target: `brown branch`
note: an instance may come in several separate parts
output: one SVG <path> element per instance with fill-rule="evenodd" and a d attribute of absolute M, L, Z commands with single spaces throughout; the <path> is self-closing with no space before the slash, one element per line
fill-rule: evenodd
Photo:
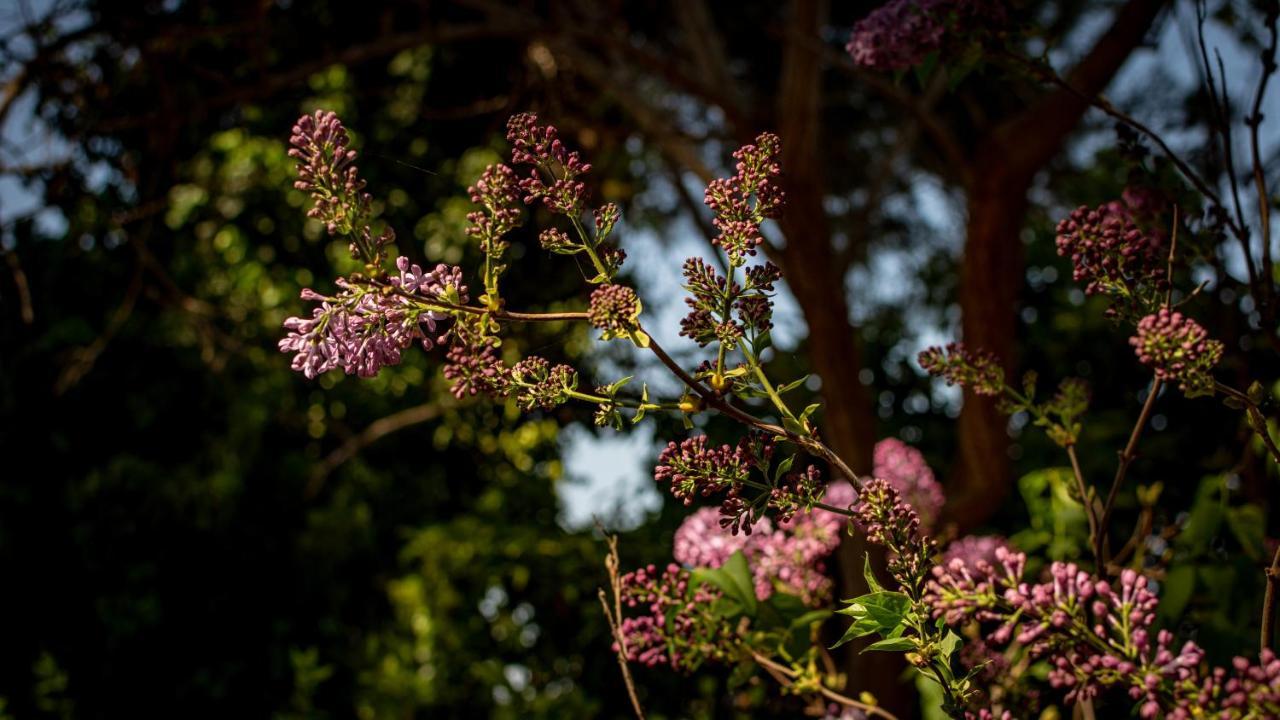
<path fill-rule="evenodd" d="M 1254 98 L 1251 114 L 1245 121 L 1250 129 L 1250 137 L 1253 172 L 1259 204 L 1259 216 L 1262 244 L 1262 276 L 1265 280 L 1264 288 L 1269 298 L 1273 291 L 1273 265 L 1271 245 L 1270 202 L 1265 174 L 1260 154 L 1259 129 L 1263 119 L 1261 110 L 1266 94 L 1270 78 L 1277 68 L 1276 61 L 1280 30 L 1277 26 L 1280 21 L 1280 2 L 1272 1 L 1268 7 L 1268 27 L 1270 34 L 1270 43 L 1262 55 L 1263 67 Z"/>
<path fill-rule="evenodd" d="M 439 417 L 442 407 L 439 403 L 431 402 L 405 409 L 372 422 L 364 430 L 348 439 L 313 467 L 310 479 L 305 490 L 305 497 L 312 498 L 317 495 L 323 482 L 332 472 L 352 458 L 362 450 L 385 436 L 411 426 L 429 421 Z"/>
<path fill-rule="evenodd" d="M 617 535 L 606 535 L 609 551 L 604 562 L 608 571 L 613 600 L 613 608 L 611 609 L 603 588 L 598 589 L 598 597 L 615 642 L 618 647 L 616 655 L 631 703 L 638 720 L 644 720 L 645 716 L 635 686 L 627 659 L 626 640 L 620 628 L 622 620 L 621 597 L 621 580 L 619 574 L 619 560 L 617 550 Z"/>
<path fill-rule="evenodd" d="M 1266 571 L 1266 586 L 1263 605 L 1260 643 L 1262 652 L 1270 649 L 1273 638 L 1273 634 L 1277 586 L 1280 581 L 1280 547 L 1278 547 L 1270 566 Z"/>
<path fill-rule="evenodd" d="M 15 287 L 18 297 L 21 318 L 24 324 L 30 327 L 34 322 L 34 312 L 28 279 L 17 256 L 16 250 L 11 250 L 4 253 L 5 258 L 13 277 Z"/>
<path fill-rule="evenodd" d="M 1136 456 L 1137 444 L 1150 416 L 1156 399 L 1162 388 L 1162 381 L 1158 378 L 1154 378 L 1150 387 L 1149 393 L 1124 449 L 1119 455 L 1118 467 L 1104 504 L 1099 525 L 1101 536 L 1100 546 L 1104 558 L 1109 552 L 1107 545 L 1108 526 L 1117 495 L 1130 465 Z"/>

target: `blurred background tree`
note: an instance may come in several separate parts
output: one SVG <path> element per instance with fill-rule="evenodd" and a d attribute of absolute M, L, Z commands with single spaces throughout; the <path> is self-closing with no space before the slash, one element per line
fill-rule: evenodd
<path fill-rule="evenodd" d="M 920 346 L 953 333 L 997 351 L 1010 370 L 1036 366 L 1046 377 L 1084 376 L 1094 385 L 1086 470 L 1105 475 L 1147 381 L 1093 300 L 1087 302 L 1052 249 L 1053 222 L 1074 205 L 1114 199 L 1133 177 L 1132 157 L 1114 150 L 1111 123 L 1070 92 L 1042 85 L 996 57 L 894 78 L 857 69 L 840 50 L 850 27 L 876 3 L 556 2 L 147 2 L 29 1 L 2 10 L 0 236 L 7 268 L 0 279 L 0 447 L 9 461 L 0 486 L 1 695 L 15 715 L 108 716 L 162 710 L 190 715 L 591 717 L 626 713 L 594 591 L 602 578 L 598 538 L 564 506 L 564 446 L 588 438 L 589 414 L 565 409 L 529 420 L 508 409 L 452 399 L 431 358 L 418 352 L 369 383 L 330 376 L 304 383 L 273 346 L 302 286 L 321 285 L 352 261 L 304 215 L 284 143 L 294 117 L 319 106 L 337 111 L 353 130 L 381 216 L 399 230 L 398 250 L 419 262 L 465 263 L 477 255 L 464 239 L 465 186 L 505 151 L 500 132 L 509 113 L 533 108 L 558 124 L 592 159 L 597 192 L 623 206 L 634 277 L 659 317 L 674 318 L 675 253 L 705 253 L 709 230 L 700 187 L 726 168 L 727 151 L 766 128 L 782 134 L 790 204 L 766 251 L 786 271 L 791 302 L 776 362 L 816 374 L 803 391 L 825 400 L 823 434 L 859 470 L 868 469 L 873 441 L 891 434 L 921 446 L 947 481 L 953 527 L 1032 531 L 1015 476 L 1060 461 L 1053 446 L 981 403 L 928 383 L 911 361 Z M 1048 58 L 1085 95 L 1112 88 L 1117 102 L 1180 132 L 1196 166 L 1215 179 L 1229 169 L 1210 143 L 1212 111 L 1181 35 L 1196 29 L 1188 6 L 1133 0 L 1126 3 L 1027 3 L 1013 12 L 1043 29 L 1018 41 Z M 1233 415 L 1175 400 L 1162 407 L 1135 475 L 1162 482 L 1175 507 L 1190 508 L 1198 496 L 1225 499 L 1183 550 L 1217 575 L 1190 578 L 1183 613 L 1230 644 L 1255 633 L 1202 591 L 1228 586 L 1243 605 L 1259 587 L 1253 554 L 1231 552 L 1261 540 L 1260 518 L 1228 519 L 1230 507 L 1267 498 L 1259 463 L 1232 450 L 1247 433 Z M 642 672 L 646 703 L 655 715 L 721 717 L 750 709 L 763 688 L 726 693 L 725 674 L 710 670 L 692 681 Z M 529 229 L 516 239 L 511 294 L 536 307 L 581 306 L 577 276 L 540 252 Z M 1212 289 L 1223 339 L 1249 350 L 1263 325 L 1243 303 L 1237 260 L 1211 241 L 1198 251 L 1230 268 Z M 669 502 L 653 512 L 605 518 L 627 528 L 623 555 L 635 564 L 665 558 L 682 509 Z M 521 346 L 610 371 L 642 363 L 628 354 L 585 356 L 586 334 L 549 325 L 520 338 Z M 1231 67 L 1256 53 L 1252 7 L 1224 3 L 1211 9 Z M 892 663 L 860 664 L 854 651 L 848 662 L 851 688 L 872 690 L 899 708 L 911 703 Z M 842 550 L 843 597 L 859 591 L 862 545 L 852 538 Z M 1275 376 L 1274 355 L 1258 349 L 1242 376 Z M 650 456 L 626 455 L 645 474 Z"/>

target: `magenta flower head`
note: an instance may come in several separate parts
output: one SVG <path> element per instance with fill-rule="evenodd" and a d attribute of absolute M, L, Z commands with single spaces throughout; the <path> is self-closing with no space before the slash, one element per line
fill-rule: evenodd
<path fill-rule="evenodd" d="M 780 149 L 780 142 L 776 134 L 762 133 L 754 144 L 744 145 L 732 154 L 736 161 L 736 172 L 732 177 L 713 180 L 706 188 L 704 202 L 714 213 L 713 224 L 719 232 L 712 242 L 722 247 L 735 267 L 743 265 L 746 256 L 755 254 L 757 246 L 764 242 L 759 228 L 765 218 L 778 217 L 786 197 L 777 182 L 781 171 L 777 159 Z"/>
<path fill-rule="evenodd" d="M 1115 300 L 1111 311 L 1150 307 L 1159 301 L 1159 294 L 1167 285 L 1164 250 L 1161 238 L 1155 233 L 1142 230 L 1134 221 L 1134 210 L 1125 202 L 1118 201 L 1105 204 L 1095 209 L 1080 207 L 1058 224 L 1056 242 L 1058 254 L 1072 259 L 1074 280 L 1084 283 L 1087 294 L 1106 294 Z M 1151 212 L 1150 201 L 1143 200 L 1136 191 L 1125 196 L 1137 203 L 1142 202 L 1140 209 L 1143 213 Z"/>
<path fill-rule="evenodd" d="M 920 517 L 922 527 L 928 530 L 938 518 L 945 500 L 941 486 L 918 450 L 895 438 L 886 438 L 877 443 L 874 449 L 874 476 L 888 481 L 915 510 Z"/>
<path fill-rule="evenodd" d="M 1223 343 L 1208 338 L 1208 332 L 1193 320 L 1167 308 L 1162 308 L 1156 312 L 1143 318 L 1138 324 L 1136 333 L 1129 341 L 1140 361 L 1154 370 L 1156 377 L 1164 381 L 1178 381 L 1183 392 L 1189 396 L 1208 395 L 1213 393 L 1214 383 L 1211 373 L 1221 359 L 1223 352 Z"/>
<path fill-rule="evenodd" d="M 308 215 L 324 224 L 330 235 L 340 235 L 350 238 L 352 255 L 363 258 L 368 264 L 377 265 L 385 258 L 384 247 L 394 241 L 394 232 L 388 228 L 375 237 L 369 223 L 372 216 L 370 195 L 364 191 L 365 182 L 359 178 L 358 170 L 354 163 L 358 153 L 349 147 L 350 140 L 341 120 L 332 112 L 317 110 L 313 115 L 303 115 L 292 128 L 289 155 L 298 161 L 296 187 L 310 194 L 314 204 Z"/>
<path fill-rule="evenodd" d="M 541 199 L 548 210 L 577 219 L 584 210 L 586 187 L 578 178 L 590 171 L 591 166 L 583 162 L 578 151 L 569 151 L 561 140 L 557 129 L 550 125 L 538 125 L 537 116 L 532 113 L 520 113 L 509 119 L 506 136 L 512 147 L 512 164 L 532 166 L 528 175 L 518 182 L 527 204 Z"/>
<path fill-rule="evenodd" d="M 846 50 L 857 65 L 869 69 L 883 71 L 900 71 L 919 64 L 930 54 L 941 49 L 947 36 L 967 37 L 1003 24 L 1006 17 L 1005 5 L 997 0 L 892 0 L 872 12 L 854 26 Z"/>
<path fill-rule="evenodd" d="M 605 284 L 597 287 L 591 295 L 588 311 L 588 318 L 593 326 L 603 331 L 603 339 L 611 339 L 615 337 L 627 337 L 638 329 L 638 318 L 641 311 L 641 303 L 634 289 L 626 286 L 613 284 Z"/>
<path fill-rule="evenodd" d="M 712 446 L 704 434 L 677 443 L 673 441 L 660 453 L 654 476 L 657 481 L 670 483 L 673 495 L 688 506 L 697 495 L 707 496 L 730 489 L 745 482 L 749 473 L 748 458 L 741 448 L 727 445 Z"/>

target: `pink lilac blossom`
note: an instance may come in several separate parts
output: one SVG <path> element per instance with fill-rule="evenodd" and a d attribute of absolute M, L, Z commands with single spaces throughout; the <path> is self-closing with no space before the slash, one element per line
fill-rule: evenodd
<path fill-rule="evenodd" d="M 993 566 L 997 561 L 996 552 L 1002 548 L 1006 550 L 1011 549 L 1004 537 L 992 535 L 983 536 L 975 535 L 970 535 L 958 539 L 950 543 L 946 548 L 943 553 L 940 565 L 944 567 L 949 566 L 952 560 L 959 559 L 968 567 L 976 567 L 980 561 Z"/>
<path fill-rule="evenodd" d="M 537 116 L 532 113 L 520 113 L 510 118 L 507 128 L 507 139 L 512 145 L 512 164 L 533 166 L 528 175 L 519 181 L 519 187 L 524 193 L 524 202 L 532 203 L 540 199 L 551 212 L 577 218 L 583 213 L 586 187 L 578 178 L 591 170 L 591 165 L 583 162 L 578 152 L 568 150 L 560 139 L 558 130 L 552 125 L 541 126 L 537 124 Z"/>
<path fill-rule="evenodd" d="M 713 243 L 722 247 L 735 267 L 743 264 L 746 256 L 756 254 L 756 247 L 764 241 L 759 228 L 765 218 L 777 217 L 786 198 L 777 181 L 781 171 L 776 159 L 780 151 L 780 142 L 776 134 L 764 133 L 757 137 L 755 144 L 744 145 L 732 154 L 736 162 L 736 173 L 731 177 L 712 180 L 705 189 L 704 202 L 714 213 L 713 223 L 719 234 L 713 239 Z"/>
<path fill-rule="evenodd" d="M 991 0 L 892 0 L 868 15 L 855 25 L 845 49 L 858 66 L 883 71 L 903 70 L 921 63 L 927 55 L 940 49 L 948 35 L 965 35 L 976 29 L 990 28 L 1002 24 L 1006 18 L 1003 3 Z"/>
<path fill-rule="evenodd" d="M 1161 235 L 1151 232 L 1146 232 L 1135 223 L 1135 211 L 1124 201 L 1113 201 L 1094 209 L 1079 207 L 1057 225 L 1056 245 L 1058 254 L 1072 259 L 1074 280 L 1085 283 L 1085 293 L 1110 295 L 1115 302 L 1110 311 L 1113 315 L 1119 309 L 1133 309 L 1158 301 L 1158 293 L 1167 287 L 1166 268 L 1166 253 Z M 1144 214 L 1151 209 L 1145 204 L 1139 208 Z M 1140 202 L 1136 192 L 1132 195 L 1134 202 Z"/>
<path fill-rule="evenodd" d="M 349 147 L 349 136 L 340 119 L 332 112 L 318 110 L 312 115 L 302 115 L 293 127 L 288 154 L 297 161 L 295 187 L 310 194 L 314 205 L 307 215 L 320 221 L 331 235 L 344 235 L 350 238 L 352 255 L 375 264 L 383 258 L 383 248 L 394 241 L 394 232 L 388 228 L 375 237 L 369 223 L 372 215 L 370 195 L 364 191 L 365 186 L 354 163 L 358 153 Z"/>
<path fill-rule="evenodd" d="M 1178 381 L 1183 392 L 1192 395 L 1212 394 L 1213 390 L 1212 370 L 1221 359 L 1224 349 L 1222 343 L 1208 338 L 1208 332 L 1194 320 L 1168 308 L 1163 308 L 1143 318 L 1138 324 L 1136 334 L 1129 340 L 1140 362 L 1153 369 L 1157 378 L 1167 382 Z"/>
<path fill-rule="evenodd" d="M 1054 562 L 1044 583 L 1030 584 L 1023 580 L 1026 556 L 1001 547 L 996 550 L 996 564 L 980 559 L 971 564 L 958 557 L 934 569 L 924 597 L 936 616 L 953 625 L 975 620 L 993 627 L 983 640 L 998 648 L 1016 641 L 1033 656 L 1049 661 L 1049 685 L 1063 692 L 1067 703 L 1095 699 L 1104 688 L 1115 687 L 1126 689 L 1141 718 L 1168 717 L 1182 719 L 1214 715 L 1225 718 L 1260 717 L 1280 711 L 1280 663 L 1267 651 L 1256 665 L 1240 657 L 1233 662 L 1234 677 L 1221 667 L 1204 674 L 1201 669 L 1204 653 L 1193 641 L 1176 646 L 1171 632 L 1153 629 L 1158 601 L 1144 577 L 1129 568 L 1122 572 L 1116 584 L 1097 578 L 1072 563 Z"/>
<path fill-rule="evenodd" d="M 278 344 L 280 351 L 294 354 L 292 368 L 311 378 L 333 369 L 341 368 L 348 374 L 371 377 L 384 366 L 399 364 L 402 350 L 417 340 L 428 350 L 440 339 L 434 334 L 444 314 L 428 308 L 433 304 L 465 302 L 468 288 L 460 283 L 461 271 L 441 264 L 428 273 L 401 256 L 397 261 L 399 272 L 386 287 L 355 285 L 340 277 L 336 282 L 341 292 L 330 298 L 307 289 L 302 292 L 302 299 L 321 303 L 308 318 L 290 317 L 283 323 L 288 333 Z"/>
<path fill-rule="evenodd" d="M 688 566 L 716 568 L 721 566 L 735 553 L 741 551 L 747 559 L 752 572 L 756 596 L 764 601 L 777 590 L 799 596 L 806 604 L 815 605 L 830 598 L 831 583 L 826 573 L 825 560 L 839 544 L 840 526 L 819 517 L 820 511 L 798 515 L 774 528 L 766 518 L 758 521 L 751 534 L 734 534 L 719 521 L 719 511 L 715 508 L 702 508 L 688 517 L 676 532 L 673 556 L 679 562 Z"/>
<path fill-rule="evenodd" d="M 692 585 L 688 571 L 670 563 L 661 573 L 653 564 L 621 577 L 621 600 L 628 608 L 642 608 L 645 614 L 621 619 L 619 630 L 625 644 L 625 658 L 650 667 L 666 665 L 680 671 L 692 671 L 707 659 L 722 657 L 727 650 L 719 645 L 731 631 L 704 610 L 721 595 L 709 584 Z M 621 649 L 615 641 L 613 648 L 616 653 Z"/>
<path fill-rule="evenodd" d="M 877 443 L 873 452 L 873 475 L 889 482 L 916 511 L 925 530 L 931 528 L 941 512 L 945 499 L 942 489 L 920 451 L 895 438 L 886 438 Z"/>

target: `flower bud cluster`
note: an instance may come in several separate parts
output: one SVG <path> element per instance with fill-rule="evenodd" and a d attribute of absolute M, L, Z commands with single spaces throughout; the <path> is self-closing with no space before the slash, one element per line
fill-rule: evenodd
<path fill-rule="evenodd" d="M 625 659 L 651 667 L 666 665 L 678 671 L 692 671 L 708 659 L 723 659 L 728 651 L 723 641 L 732 633 L 723 621 L 705 611 L 720 595 L 719 591 L 707 584 L 693 584 L 688 571 L 673 563 L 660 572 L 653 564 L 621 577 L 621 602 L 629 608 L 643 609 L 643 614 L 622 619 L 619 630 L 625 644 Z M 614 652 L 624 650 L 615 641 Z"/>
<path fill-rule="evenodd" d="M 962 36 L 977 30 L 1002 25 L 1006 17 L 1004 5 L 997 0 L 891 0 L 856 23 L 845 49 L 858 66 L 883 71 L 899 71 L 920 64 L 928 54 L 940 50 L 949 35 Z"/>
<path fill-rule="evenodd" d="M 1116 201 L 1095 208 L 1079 207 L 1058 224 L 1056 242 L 1058 255 L 1071 258 L 1074 279 L 1085 284 L 1086 293 L 1108 295 L 1114 300 L 1109 315 L 1123 310 L 1136 311 L 1154 306 L 1163 290 L 1168 287 L 1165 264 L 1167 254 L 1157 233 L 1144 231 L 1136 224 L 1133 213 L 1124 202 Z"/>
<path fill-rule="evenodd" d="M 852 506 L 854 521 L 865 533 L 870 542 L 884 547 L 889 553 L 888 572 L 905 587 L 917 587 L 928 572 L 933 550 L 933 542 L 920 533 L 920 517 L 911 506 L 902 500 L 901 495 L 886 479 L 874 478 L 865 482 L 859 490 L 857 502 Z"/>
<path fill-rule="evenodd" d="M 372 197 L 364 191 L 365 185 L 354 163 L 358 153 L 349 147 L 349 136 L 339 118 L 332 112 L 318 110 L 312 115 L 303 115 L 292 128 L 289 155 L 297 161 L 298 178 L 294 186 L 310 194 L 314 205 L 307 215 L 320 221 L 330 235 L 341 235 L 350 238 L 352 257 L 362 258 L 370 265 L 379 265 L 385 257 L 385 247 L 394 241 L 395 234 L 389 227 L 376 236 L 370 224 Z"/>
<path fill-rule="evenodd" d="M 551 409 L 567 401 L 569 392 L 577 389 L 578 377 L 576 372 L 572 367 L 562 364 L 553 366 L 544 358 L 537 356 L 528 356 L 511 367 L 509 374 L 511 392 L 515 395 L 517 404 L 525 411 L 530 411 L 536 408 Z"/>
<path fill-rule="evenodd" d="M 547 208 L 555 213 L 578 219 L 584 210 L 586 189 L 585 184 L 578 178 L 590 171 L 591 166 L 583 162 L 578 151 L 569 151 L 559 138 L 557 129 L 552 125 L 541 126 L 537 124 L 537 116 L 532 113 L 520 113 L 510 119 L 507 126 L 507 138 L 512 146 L 512 163 L 519 165 L 533 165 L 529 174 L 518 182 L 526 203 L 532 203 L 540 199 Z"/>
<path fill-rule="evenodd" d="M 1049 664 L 1048 682 L 1070 703 L 1091 700 L 1108 688 L 1124 688 L 1141 718 L 1250 717 L 1260 709 L 1280 710 L 1280 662 L 1266 652 L 1257 666 L 1240 657 L 1233 662 L 1234 677 L 1222 668 L 1203 672 L 1204 651 L 1192 641 L 1177 645 L 1171 632 L 1154 628 L 1158 600 L 1145 577 L 1130 569 L 1123 570 L 1116 583 L 1099 579 L 1073 563 L 1055 562 L 1049 568 L 1047 581 L 1033 585 L 1023 579 L 1027 557 L 1002 546 L 995 548 L 996 563 L 954 555 L 934 569 L 924 597 L 936 616 L 952 626 L 978 620 L 990 629 L 983 642 L 999 648 L 1015 642 Z"/>
<path fill-rule="evenodd" d="M 715 341 L 723 344 L 726 350 L 733 350 L 744 336 L 755 337 L 767 332 L 772 328 L 772 293 L 781 273 L 777 266 L 769 262 L 747 268 L 744 273 L 745 285 L 730 281 L 702 258 L 691 257 L 686 260 L 682 269 L 686 289 L 691 295 L 684 300 L 691 310 L 681 321 L 680 334 L 704 346 Z"/>
<path fill-rule="evenodd" d="M 922 368 L 932 376 L 944 378 L 948 385 L 959 385 L 979 395 L 988 396 L 998 396 L 1003 392 L 1005 378 L 1004 372 L 995 356 L 988 351 L 970 351 L 961 343 L 950 343 L 945 348 L 933 347 L 921 352 L 918 357 L 918 361 Z"/>
<path fill-rule="evenodd" d="M 502 237 L 519 225 L 522 218 L 520 195 L 515 172 L 504 164 L 488 165 L 476 184 L 468 188 L 470 200 L 480 208 L 468 214 L 467 218 L 471 225 L 466 229 L 466 233 L 479 241 L 481 251 L 492 257 L 500 257 L 508 246 Z"/>
<path fill-rule="evenodd" d="M 1135 334 L 1129 341 L 1141 363 L 1153 369 L 1157 378 L 1167 382 L 1178 381 L 1183 392 L 1189 396 L 1213 394 L 1214 384 L 1212 372 L 1222 357 L 1224 348 L 1220 341 L 1209 339 L 1207 331 L 1194 320 L 1168 308 L 1162 308 L 1140 320 Z"/>
<path fill-rule="evenodd" d="M 638 328 L 638 317 L 641 311 L 641 304 L 635 290 L 627 286 L 612 284 L 605 284 L 597 287 L 591 295 L 588 313 L 590 324 L 604 332 L 603 339 L 629 335 Z"/>
<path fill-rule="evenodd" d="M 763 133 L 757 137 L 755 144 L 744 145 L 732 154 L 736 162 L 736 172 L 732 177 L 713 180 L 706 189 L 703 202 L 714 212 L 713 224 L 719 233 L 712 242 L 723 248 L 734 267 L 742 266 L 747 255 L 755 255 L 757 246 L 764 242 L 759 228 L 765 218 L 776 217 L 781 210 L 785 195 L 776 182 L 781 171 L 777 161 L 780 145 L 779 137 L 770 133 Z"/>

